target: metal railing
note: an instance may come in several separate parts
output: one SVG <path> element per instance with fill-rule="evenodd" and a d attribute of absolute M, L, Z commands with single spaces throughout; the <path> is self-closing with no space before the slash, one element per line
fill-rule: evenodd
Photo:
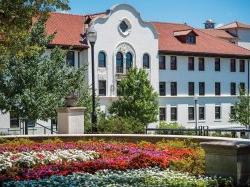
<path fill-rule="evenodd" d="M 36 122 L 34 127 L 28 127 L 28 134 L 34 135 L 37 134 L 57 134 L 57 125 L 55 124 L 51 125 L 51 127 L 45 126 L 41 124 Z M 19 127 L 15 128 L 0 128 L 0 134 L 3 135 L 24 135 L 25 133 L 25 129 L 24 124 L 20 122 L 19 125 Z"/>
<path fill-rule="evenodd" d="M 199 126 L 197 130 L 194 128 L 182 128 L 178 129 L 166 128 L 146 128 L 145 133 L 147 134 L 150 132 L 154 132 L 155 134 L 174 135 L 189 135 L 208 136 L 214 136 L 231 137 L 235 138 L 237 137 L 250 138 L 250 136 L 246 137 L 246 133 L 249 133 L 250 135 L 250 129 L 246 129 L 240 128 L 241 129 L 233 128 L 210 128 L 207 126 Z"/>

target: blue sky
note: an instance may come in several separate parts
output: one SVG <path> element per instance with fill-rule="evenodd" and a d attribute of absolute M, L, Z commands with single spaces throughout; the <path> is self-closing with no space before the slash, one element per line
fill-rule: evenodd
<path fill-rule="evenodd" d="M 142 18 L 148 21 L 159 21 L 172 22 L 183 23 L 185 22 L 195 27 L 203 27 L 203 24 L 206 19 L 212 19 L 218 24 L 223 24 L 231 22 L 236 20 L 250 24 L 250 0 L 70 0 L 70 4 L 71 10 L 68 12 L 75 14 L 86 14 L 91 13 L 102 12 L 108 9 L 116 4 L 122 3 L 126 3 L 131 5 L 135 7 L 141 14 Z"/>

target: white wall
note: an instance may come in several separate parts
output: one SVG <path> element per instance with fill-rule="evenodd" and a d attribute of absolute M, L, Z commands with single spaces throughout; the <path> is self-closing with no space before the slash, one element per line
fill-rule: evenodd
<path fill-rule="evenodd" d="M 250 29 L 238 29 L 238 39 L 239 37 L 238 45 L 248 49 L 250 50 Z"/>
<path fill-rule="evenodd" d="M 106 88 L 107 94 L 104 98 L 100 96 L 100 101 L 101 105 L 107 105 L 104 103 L 111 103 L 112 97 L 116 97 L 116 79 L 117 81 L 116 72 L 116 53 L 119 51 L 126 53 L 127 52 L 133 52 L 133 62 L 134 67 L 142 68 L 142 61 L 144 53 L 149 53 L 151 62 L 150 62 L 149 78 L 154 88 L 158 91 L 158 84 L 159 80 L 158 71 L 158 35 L 156 38 L 156 32 L 153 27 L 151 28 L 151 23 L 146 23 L 142 21 L 138 12 L 128 5 L 119 5 L 112 8 L 110 14 L 105 18 L 101 18 L 94 21 L 93 25 L 97 33 L 97 40 L 95 44 L 95 68 L 97 71 L 95 75 L 97 94 L 98 92 L 98 80 L 106 80 L 107 87 Z M 125 19 L 130 23 L 131 27 L 130 33 L 128 36 L 124 36 L 120 33 L 118 29 L 120 22 Z M 98 68 L 98 53 L 103 50 L 106 54 L 107 59 L 106 62 L 106 68 Z M 89 83 L 91 86 L 91 59 L 89 59 Z M 91 56 L 90 49 L 89 51 L 89 56 Z"/>
<path fill-rule="evenodd" d="M 188 96 L 188 82 L 195 82 L 195 93 L 198 95 L 199 89 L 199 82 L 205 82 L 205 96 L 198 96 L 198 104 L 199 105 L 205 106 L 205 121 L 199 121 L 200 125 L 213 126 L 219 126 L 224 127 L 232 125 L 236 125 L 229 122 L 230 107 L 236 102 L 237 98 L 236 96 L 230 96 L 230 82 L 236 82 L 237 86 L 241 82 L 245 82 L 245 87 L 247 90 L 247 62 L 245 65 L 245 72 L 239 72 L 239 59 L 236 60 L 237 64 L 236 72 L 230 72 L 230 58 L 221 58 L 221 72 L 214 72 L 214 57 L 205 57 L 205 71 L 198 71 L 198 57 L 195 57 L 195 71 L 188 71 L 188 56 L 177 56 L 177 70 L 170 70 L 170 55 L 166 55 L 166 70 L 160 70 L 159 77 L 159 81 L 166 81 L 166 96 L 160 96 L 159 100 L 161 107 L 166 107 L 167 121 L 170 121 L 170 106 L 177 106 L 178 116 L 178 122 L 187 127 L 194 127 L 195 123 L 194 121 L 190 122 L 188 120 L 188 106 L 194 106 L 194 96 Z M 170 96 L 170 82 L 177 82 L 178 92 L 178 96 Z M 221 113 L 222 119 L 218 120 L 215 120 L 214 111 L 215 105 L 221 106 Z M 221 96 L 215 96 L 214 92 L 214 82 L 221 82 Z"/>

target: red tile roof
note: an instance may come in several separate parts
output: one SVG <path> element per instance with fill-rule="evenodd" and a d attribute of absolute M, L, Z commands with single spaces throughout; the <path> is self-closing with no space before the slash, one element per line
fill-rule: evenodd
<path fill-rule="evenodd" d="M 226 29 L 239 28 L 250 29 L 250 25 L 249 24 L 245 24 L 237 21 L 230 23 L 222 26 L 217 29 Z"/>
<path fill-rule="evenodd" d="M 159 34 L 159 52 L 178 53 L 182 53 L 206 55 L 215 55 L 250 57 L 250 51 L 241 47 L 235 45 L 216 37 L 212 36 L 212 33 L 208 34 L 201 30 L 193 28 L 185 24 L 167 23 L 153 22 L 153 24 L 157 30 Z M 102 16 L 105 14 L 103 13 L 91 15 L 75 15 L 59 13 L 51 13 L 51 14 L 46 24 L 46 30 L 48 34 L 52 34 L 56 32 L 55 38 L 50 44 L 55 45 L 70 46 L 84 48 L 88 47 L 85 40 L 83 43 L 83 36 L 85 31 L 85 27 L 84 23 L 88 18 L 92 18 L 98 16 Z M 184 30 L 193 31 L 198 35 L 196 38 L 196 44 L 188 44 L 180 42 L 174 35 L 175 32 L 184 31 Z"/>
<path fill-rule="evenodd" d="M 82 43 L 82 39 L 81 34 L 83 34 L 84 28 L 84 26 L 85 16 L 81 15 L 75 15 L 59 13 L 51 13 L 46 23 L 46 30 L 47 34 L 51 34 L 56 33 L 55 37 L 51 43 L 53 45 L 71 46 L 78 47 L 86 47 L 86 45 Z"/>
<path fill-rule="evenodd" d="M 235 37 L 229 33 L 224 30 L 212 29 L 202 29 L 200 30 L 206 33 L 216 37 L 230 40 L 231 39 L 236 39 L 236 37 Z"/>
<path fill-rule="evenodd" d="M 154 22 L 153 23 L 159 34 L 159 51 L 167 53 L 188 54 L 199 55 L 222 56 L 229 56 L 246 57 L 250 57 L 250 50 L 245 49 L 236 45 L 210 35 L 198 29 L 193 28 L 185 24 L 168 23 Z M 184 30 L 188 30 L 189 28 L 195 31 L 198 35 L 196 38 L 196 44 L 188 44 L 180 42 L 174 35 L 174 32 Z"/>

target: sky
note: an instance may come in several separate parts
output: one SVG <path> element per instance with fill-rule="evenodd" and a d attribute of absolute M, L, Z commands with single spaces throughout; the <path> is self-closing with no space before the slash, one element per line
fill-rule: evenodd
<path fill-rule="evenodd" d="M 217 26 L 223 24 L 229 23 L 237 20 L 244 23 L 250 23 L 250 0 L 69 0 L 71 9 L 68 13 L 77 14 L 89 14 L 93 13 L 102 12 L 108 9 L 114 5 L 124 3 L 132 5 L 136 9 L 140 12 L 142 18 L 147 21 L 160 21 L 167 22 L 186 23 L 194 27 L 202 28 L 204 27 L 203 23 L 208 19 L 212 19 L 216 24 Z"/>

